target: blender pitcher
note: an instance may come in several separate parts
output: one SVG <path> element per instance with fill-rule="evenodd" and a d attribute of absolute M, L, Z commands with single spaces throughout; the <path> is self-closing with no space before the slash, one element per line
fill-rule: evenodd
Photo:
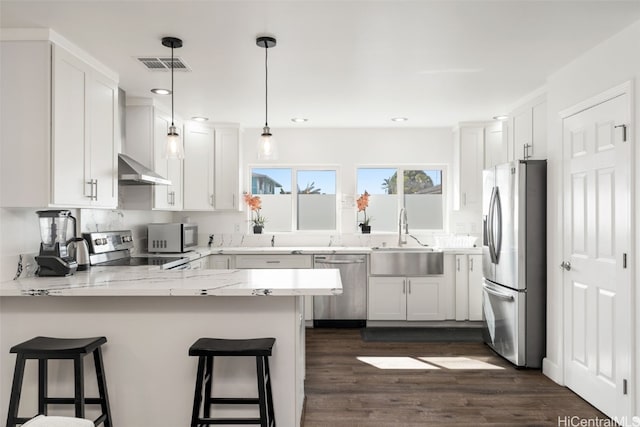
<path fill-rule="evenodd" d="M 69 256 L 68 244 L 76 238 L 76 220 L 68 210 L 42 210 L 35 213 L 39 216 L 41 239 L 39 256 L 35 258 L 39 267 L 37 274 L 39 276 L 64 276 L 72 274 L 77 270 L 77 263 L 73 258 Z M 68 233 L 69 218 L 72 224 L 72 232 Z"/>

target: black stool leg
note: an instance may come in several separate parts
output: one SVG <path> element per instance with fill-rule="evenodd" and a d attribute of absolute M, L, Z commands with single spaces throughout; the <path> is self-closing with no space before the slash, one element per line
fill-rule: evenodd
<path fill-rule="evenodd" d="M 204 394 L 204 399 L 203 418 L 209 418 L 211 412 L 212 394 L 213 372 L 213 366 L 214 356 L 207 356 L 206 359 L 205 375 L 204 380 L 205 391 Z"/>
<path fill-rule="evenodd" d="M 10 399 L 7 421 L 7 427 L 15 427 L 17 423 L 19 405 L 26 361 L 23 355 L 17 354 L 16 362 Z"/>
<path fill-rule="evenodd" d="M 257 371 L 258 390 L 258 394 L 260 417 L 260 423 L 261 427 L 268 427 L 267 410 L 266 402 L 265 383 L 265 377 L 263 357 L 257 355 L 256 359 Z"/>
<path fill-rule="evenodd" d="M 47 415 L 47 405 L 46 401 L 48 397 L 48 359 L 39 359 L 38 362 L 39 366 L 38 397 L 38 413 L 40 414 Z"/>
<path fill-rule="evenodd" d="M 75 414 L 76 418 L 85 418 L 85 406 L 84 383 L 84 368 L 83 363 L 82 356 L 78 355 L 73 358 L 74 368 L 74 398 Z"/>
<path fill-rule="evenodd" d="M 268 407 L 269 421 L 269 427 L 276 427 L 275 415 L 273 403 L 272 389 L 271 384 L 272 384 L 271 380 L 271 376 L 269 368 L 269 361 L 268 357 L 264 357 L 264 362 L 266 378 L 266 394 Z"/>
<path fill-rule="evenodd" d="M 98 386 L 101 409 L 105 417 L 103 425 L 106 427 L 112 427 L 112 421 L 108 396 L 106 381 L 102 356 L 101 347 L 98 347 L 93 353 Z"/>
<path fill-rule="evenodd" d="M 198 427 L 198 423 L 200 408 L 202 400 L 202 391 L 204 375 L 205 363 L 205 356 L 199 356 L 198 368 L 197 373 L 194 401 L 191 423 L 191 427 Z"/>

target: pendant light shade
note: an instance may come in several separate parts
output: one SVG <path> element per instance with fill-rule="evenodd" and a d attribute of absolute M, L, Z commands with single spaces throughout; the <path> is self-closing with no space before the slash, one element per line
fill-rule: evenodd
<path fill-rule="evenodd" d="M 276 39 L 272 37 L 263 36 L 256 39 L 256 44 L 260 47 L 265 49 L 265 122 L 262 133 L 258 141 L 257 152 L 258 159 L 265 160 L 275 160 L 278 156 L 276 144 L 268 124 L 268 49 L 274 47 L 276 44 Z"/>
<path fill-rule="evenodd" d="M 163 37 L 162 42 L 163 46 L 171 48 L 171 124 L 168 131 L 165 152 L 165 157 L 173 159 L 184 159 L 184 148 L 178 131 L 174 123 L 174 49 L 182 47 L 183 44 L 181 39 L 173 37 Z"/>

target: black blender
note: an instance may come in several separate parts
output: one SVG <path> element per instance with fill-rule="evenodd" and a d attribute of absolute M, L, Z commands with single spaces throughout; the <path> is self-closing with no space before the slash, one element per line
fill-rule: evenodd
<path fill-rule="evenodd" d="M 39 254 L 35 259 L 39 267 L 36 273 L 39 276 L 65 276 L 73 274 L 76 270 L 78 265 L 74 258 L 69 255 L 68 244 L 76 239 L 76 220 L 68 210 L 42 210 L 35 213 L 39 216 L 42 243 L 41 241 Z M 69 218 L 71 219 L 73 228 L 72 238 L 67 239 L 68 225 Z"/>

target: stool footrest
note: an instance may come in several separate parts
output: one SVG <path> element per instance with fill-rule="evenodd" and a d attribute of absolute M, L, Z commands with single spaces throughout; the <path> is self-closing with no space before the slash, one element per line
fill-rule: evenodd
<path fill-rule="evenodd" d="M 230 425 L 228 424 L 234 425 L 257 424 L 261 424 L 261 420 L 258 418 L 247 418 L 243 419 L 235 418 L 201 418 L 196 422 L 200 425 Z"/>
<path fill-rule="evenodd" d="M 212 398 L 207 400 L 209 404 L 235 404 L 242 405 L 259 404 L 259 398 Z"/>
<path fill-rule="evenodd" d="M 76 399 L 72 398 L 53 397 L 49 397 L 44 399 L 46 404 L 74 404 Z M 99 398 L 85 398 L 84 400 L 85 404 L 101 404 L 102 400 Z"/>

